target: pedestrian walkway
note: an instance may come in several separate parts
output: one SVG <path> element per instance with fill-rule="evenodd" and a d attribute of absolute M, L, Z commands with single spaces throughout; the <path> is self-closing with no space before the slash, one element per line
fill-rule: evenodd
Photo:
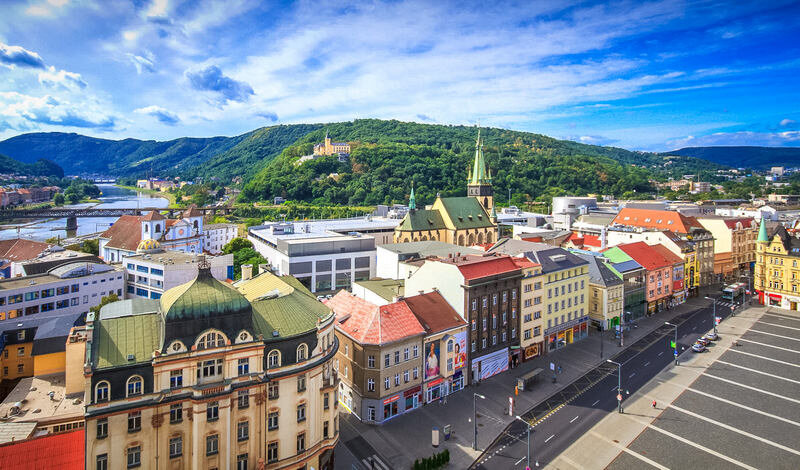
<path fill-rule="evenodd" d="M 720 468 L 732 466 L 749 467 L 736 459 L 679 435 L 688 428 L 692 431 L 708 423 L 702 422 L 691 425 L 672 415 L 664 417 L 670 413 L 699 416 L 701 421 L 706 417 L 677 406 L 674 402 L 683 392 L 697 387 L 697 380 L 705 375 L 709 367 L 725 354 L 732 354 L 731 346 L 739 343 L 740 337 L 752 327 L 766 313 L 762 307 L 753 307 L 745 310 L 721 323 L 718 328 L 720 339 L 707 353 L 695 354 L 687 351 L 683 353 L 680 366 L 670 365 L 646 385 L 625 401 L 624 413 L 611 413 L 576 441 L 545 468 L 564 470 L 581 469 L 604 469 L 614 462 L 613 468 L 683 468 L 688 461 L 671 460 L 667 466 L 661 451 L 656 452 L 658 446 L 665 447 L 665 441 L 670 443 L 664 451 L 668 453 L 679 447 L 683 454 L 674 458 L 713 459 Z M 726 429 L 712 430 L 702 434 L 712 435 L 729 430 L 740 435 L 747 435 L 747 431 L 722 424 Z M 654 438 L 658 442 L 657 447 L 644 449 Z"/>
<path fill-rule="evenodd" d="M 340 445 L 346 445 L 359 435 L 374 448 L 377 456 L 394 469 L 410 468 L 415 460 L 449 449 L 453 468 L 467 468 L 494 439 L 502 432 L 513 418 L 508 413 L 509 397 L 514 397 L 514 414 L 522 414 L 623 349 L 613 337 L 611 332 L 605 332 L 602 338 L 598 332 L 592 331 L 589 337 L 548 354 L 526 362 L 517 367 L 449 396 L 446 404 L 438 402 L 426 405 L 417 410 L 399 416 L 380 426 L 363 424 L 353 415 L 342 414 Z M 709 306 L 710 302 L 702 298 L 704 294 L 689 299 L 687 303 L 638 321 L 638 327 L 624 332 L 624 346 L 632 344 L 674 317 L 687 311 Z M 550 373 L 550 363 L 562 369 L 554 384 L 550 375 L 543 376 L 531 389 L 514 396 L 516 378 L 536 368 L 541 368 Z M 442 440 L 438 448 L 431 446 L 431 432 L 434 426 L 440 429 L 449 424 L 453 427 L 450 440 Z M 473 450 L 473 425 L 472 416 L 474 393 L 486 396 L 476 400 L 478 433 L 478 450 Z M 348 446 L 354 454 L 359 455 L 356 450 Z"/>

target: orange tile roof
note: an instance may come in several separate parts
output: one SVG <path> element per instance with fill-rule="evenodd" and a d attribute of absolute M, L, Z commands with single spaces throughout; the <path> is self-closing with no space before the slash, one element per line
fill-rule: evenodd
<path fill-rule="evenodd" d="M 456 312 L 438 291 L 434 291 L 429 293 L 408 297 L 400 301 L 405 303 L 421 324 L 428 334 L 436 333 L 458 327 L 467 325 L 466 321 Z"/>
<path fill-rule="evenodd" d="M 155 210 L 152 210 L 151 212 L 144 216 L 143 216 L 141 220 L 146 221 L 166 220 L 165 219 L 165 217 Z"/>
<path fill-rule="evenodd" d="M 47 243 L 24 239 L 17 238 L 0 241 L 0 258 L 12 261 L 20 261 L 29 260 L 35 258 L 49 247 L 54 246 Z"/>
<path fill-rule="evenodd" d="M 513 257 L 512 260 L 516 266 L 522 269 L 525 269 L 534 267 L 541 266 L 540 264 L 532 261 L 525 257 Z"/>
<path fill-rule="evenodd" d="M 107 246 L 113 248 L 135 251 L 141 239 L 141 216 L 123 215 L 99 237 L 109 239 Z"/>
<path fill-rule="evenodd" d="M 678 212 L 661 210 L 630 208 L 623 208 L 613 220 L 612 224 L 658 229 L 661 230 L 671 230 L 677 233 L 685 234 L 690 233 L 690 228 L 702 228 L 698 221 L 693 217 L 684 216 Z"/>
<path fill-rule="evenodd" d="M 336 313 L 336 321 L 335 326 L 361 344 L 386 344 L 413 336 L 425 334 L 425 331 L 407 304 L 401 301 L 386 305 L 379 306 L 351 294 L 345 290 L 341 290 L 333 297 L 323 302 Z"/>
<path fill-rule="evenodd" d="M 22 441 L 12 442 L 0 445 L 0 468 L 4 469 L 27 470 L 35 470 L 49 468 L 64 470 L 82 470 L 84 466 L 85 449 L 84 444 L 84 429 L 79 429 L 70 432 L 51 434 Z"/>
<path fill-rule="evenodd" d="M 656 245 L 649 245 L 644 242 L 635 242 L 616 246 L 624 252 L 647 270 L 650 271 L 678 264 L 682 260 L 660 244 Z"/>

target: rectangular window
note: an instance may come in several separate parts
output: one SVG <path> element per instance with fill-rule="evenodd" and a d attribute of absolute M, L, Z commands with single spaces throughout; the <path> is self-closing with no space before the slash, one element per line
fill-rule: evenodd
<path fill-rule="evenodd" d="M 394 362 L 395 364 L 399 364 L 400 360 L 400 351 L 395 351 L 394 356 Z"/>
<path fill-rule="evenodd" d="M 269 383 L 268 388 L 268 397 L 271 401 L 272 400 L 279 398 L 279 383 L 276 381 L 274 381 Z"/>
<path fill-rule="evenodd" d="M 419 352 L 418 345 L 414 345 L 413 348 L 413 357 L 416 358 L 419 356 Z"/>
<path fill-rule="evenodd" d="M 394 377 L 394 380 L 395 386 L 399 386 L 400 384 L 400 377 L 399 373 L 396 373 Z"/>
<path fill-rule="evenodd" d="M 108 457 L 106 453 L 97 455 L 96 460 L 96 470 L 108 470 Z"/>
<path fill-rule="evenodd" d="M 172 404 L 170 407 L 170 423 L 173 424 L 182 422 L 182 404 L 178 403 L 179 404 Z"/>
<path fill-rule="evenodd" d="M 306 406 L 305 404 L 301 404 L 297 406 L 296 415 L 297 413 L 297 422 L 301 422 L 305 421 L 306 417 Z"/>
<path fill-rule="evenodd" d="M 306 390 L 306 377 L 304 374 L 297 377 L 297 390 L 298 392 L 302 392 Z"/>
<path fill-rule="evenodd" d="M 238 408 L 241 409 L 245 409 L 249 407 L 249 390 L 240 390 L 238 393 Z"/>
<path fill-rule="evenodd" d="M 408 361 L 409 359 L 409 348 L 406 347 L 404 350 L 404 355 L 403 353 L 404 359 L 404 361 Z"/>
<path fill-rule="evenodd" d="M 247 358 L 240 358 L 239 360 L 238 358 L 237 371 L 239 376 L 245 375 L 249 374 L 249 359 Z"/>
<path fill-rule="evenodd" d="M 389 367 L 390 365 L 390 356 L 389 354 L 385 354 L 384 359 L 384 365 L 385 367 Z"/>
<path fill-rule="evenodd" d="M 268 444 L 267 455 L 267 463 L 274 463 L 278 461 L 278 442 L 272 442 Z"/>
<path fill-rule="evenodd" d="M 218 434 L 213 434 L 206 437 L 206 455 L 208 456 L 217 454 L 219 450 L 218 447 L 219 442 L 219 438 Z"/>
<path fill-rule="evenodd" d="M 216 401 L 207 403 L 207 421 L 215 421 L 219 419 L 219 403 Z"/>
<path fill-rule="evenodd" d="M 531 338 L 531 331 L 530 329 L 526 329 L 525 331 L 524 329 L 524 333 L 523 335 L 525 340 L 527 340 Z"/>
<path fill-rule="evenodd" d="M 305 451 L 305 432 L 298 434 L 297 439 L 297 452 L 300 453 Z"/>
<path fill-rule="evenodd" d="M 170 388 L 180 388 L 183 386 L 182 375 L 182 370 L 172 370 L 170 373 Z"/>
<path fill-rule="evenodd" d="M 97 421 L 96 435 L 97 439 L 101 439 L 107 437 L 108 433 L 108 418 L 99 418 Z"/>
<path fill-rule="evenodd" d="M 323 398 L 323 409 L 325 410 L 329 409 L 329 393 L 325 392 Z"/>
<path fill-rule="evenodd" d="M 237 441 L 240 442 L 245 441 L 249 439 L 249 421 L 244 421 L 237 424 Z"/>
<path fill-rule="evenodd" d="M 182 437 L 180 436 L 169 439 L 169 454 L 170 458 L 174 458 L 182 456 Z"/>
<path fill-rule="evenodd" d="M 127 468 L 135 468 L 141 465 L 141 446 L 132 446 L 127 449 Z"/>
<path fill-rule="evenodd" d="M 329 422 L 327 421 L 326 420 L 323 424 L 323 437 L 324 439 L 328 439 L 329 437 Z"/>
<path fill-rule="evenodd" d="M 128 414 L 128 432 L 138 432 L 141 428 L 141 411 L 136 411 Z"/>
<path fill-rule="evenodd" d="M 453 358 L 448 358 L 447 361 L 447 370 L 448 372 L 452 372 L 453 370 Z"/>
<path fill-rule="evenodd" d="M 409 381 L 409 370 L 405 370 L 407 371 L 404 371 L 404 383 L 408 383 Z"/>
<path fill-rule="evenodd" d="M 389 390 L 390 386 L 390 379 L 387 377 L 386 377 L 384 382 L 385 384 L 385 390 Z"/>
<path fill-rule="evenodd" d="M 367 378 L 367 390 L 371 392 L 374 392 L 375 390 L 375 382 L 373 378 L 369 378 L 368 380 Z"/>
<path fill-rule="evenodd" d="M 540 326 L 539 328 L 538 326 L 534 328 L 534 336 L 539 336 L 541 331 Z"/>
<path fill-rule="evenodd" d="M 243 454 L 239 454 L 237 457 L 237 465 L 236 470 L 247 470 L 248 468 L 248 455 L 249 454 L 245 453 Z"/>
<path fill-rule="evenodd" d="M 473 352 L 473 354 L 476 350 L 476 341 L 472 340 L 474 341 L 471 341 L 471 352 Z"/>
<path fill-rule="evenodd" d="M 274 430 L 278 429 L 279 425 L 279 414 L 276 410 L 275 412 L 270 412 L 268 416 L 268 430 Z"/>
<path fill-rule="evenodd" d="M 368 367 L 371 368 L 375 368 L 375 359 L 374 355 L 369 355 L 368 358 Z"/>

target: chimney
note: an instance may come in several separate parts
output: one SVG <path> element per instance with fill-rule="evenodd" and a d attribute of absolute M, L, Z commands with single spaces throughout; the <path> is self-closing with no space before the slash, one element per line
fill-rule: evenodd
<path fill-rule="evenodd" d="M 241 266 L 242 275 L 241 278 L 243 280 L 249 280 L 252 278 L 253 270 L 253 265 L 251 264 L 246 264 Z"/>
<path fill-rule="evenodd" d="M 269 264 L 267 263 L 262 263 L 258 265 L 258 270 L 257 274 L 261 274 L 266 272 L 269 271 Z"/>

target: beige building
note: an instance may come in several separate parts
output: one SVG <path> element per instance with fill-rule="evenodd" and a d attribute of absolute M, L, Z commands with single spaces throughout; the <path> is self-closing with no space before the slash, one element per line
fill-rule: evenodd
<path fill-rule="evenodd" d="M 523 352 L 523 360 L 529 360 L 544 353 L 544 319 L 542 313 L 544 307 L 543 296 L 543 289 L 544 281 L 541 266 L 524 258 L 514 258 L 515 263 L 522 268 L 522 275 L 520 291 L 521 301 L 520 314 L 520 347 Z"/>
<path fill-rule="evenodd" d="M 327 132 L 323 143 L 314 144 L 314 155 L 323 155 L 346 154 L 350 154 L 350 145 L 345 142 L 332 142 Z"/>
<path fill-rule="evenodd" d="M 623 313 L 624 303 L 624 283 L 621 277 L 605 263 L 610 262 L 602 257 L 585 254 L 575 254 L 589 263 L 589 292 L 588 311 L 592 324 L 606 330 L 619 324 L 619 319 Z"/>
<path fill-rule="evenodd" d="M 717 216 L 701 216 L 696 219 L 714 236 L 714 275 L 729 282 L 739 280 L 741 276 L 749 275 L 751 265 L 756 259 L 756 241 L 758 229 L 758 224 L 753 218 L 725 218 Z"/>
<path fill-rule="evenodd" d="M 338 378 L 331 365 L 338 346 L 333 330 L 334 315 L 294 279 L 265 273 L 232 287 L 213 278 L 208 263 L 203 263 L 195 280 L 166 291 L 160 300 L 130 299 L 106 305 L 97 316 L 90 314 L 87 319 L 88 342 L 85 367 L 86 439 L 86 468 L 119 469 L 131 468 L 208 469 L 300 468 L 333 469 L 333 450 L 338 440 Z"/>

